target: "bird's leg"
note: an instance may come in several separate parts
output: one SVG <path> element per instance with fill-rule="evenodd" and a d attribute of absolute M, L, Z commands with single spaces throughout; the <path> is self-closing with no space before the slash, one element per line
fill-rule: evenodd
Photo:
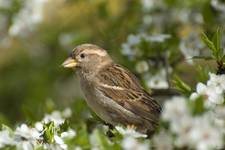
<path fill-rule="evenodd" d="M 104 125 L 108 126 L 109 129 L 108 130 L 106 133 L 106 135 L 110 138 L 114 137 L 115 136 L 112 131 L 114 128 L 115 127 L 111 124 L 104 122 Z"/>

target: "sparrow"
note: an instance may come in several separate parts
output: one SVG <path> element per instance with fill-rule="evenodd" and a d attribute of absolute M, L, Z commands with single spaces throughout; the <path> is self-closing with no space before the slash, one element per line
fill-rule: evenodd
<path fill-rule="evenodd" d="M 114 62 L 107 52 L 107 51 L 100 47 L 96 45 L 92 44 L 81 44 L 73 49 L 73 50 L 69 57 L 63 62 L 62 66 L 66 68 L 70 68 L 74 69 L 80 80 L 81 89 L 83 92 L 88 106 L 104 121 L 108 124 L 114 126 L 118 125 L 131 126 L 135 126 L 136 130 L 142 132 L 154 132 L 158 124 L 160 116 L 161 108 L 160 104 L 150 96 L 150 95 L 141 85 L 137 78 L 129 70 Z"/>

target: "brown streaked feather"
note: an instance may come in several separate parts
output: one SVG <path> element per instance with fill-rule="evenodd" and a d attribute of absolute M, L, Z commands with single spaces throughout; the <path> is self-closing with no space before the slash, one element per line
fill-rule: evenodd
<path fill-rule="evenodd" d="M 153 124 L 153 125 L 158 123 L 155 123 L 158 121 L 161 110 L 161 106 L 153 99 L 151 97 L 141 86 L 139 82 L 135 76 L 127 70 L 116 64 L 110 64 L 112 65 L 106 67 L 103 69 L 98 73 L 97 77 L 100 83 L 98 89 L 106 96 L 110 98 L 126 109 L 143 118 L 147 120 Z M 107 85 L 107 88 L 106 86 L 102 85 Z M 118 90 L 117 88 L 113 87 L 118 87 Z"/>
<path fill-rule="evenodd" d="M 142 91 L 142 88 L 139 82 L 135 76 L 130 72 L 128 70 L 117 64 L 110 64 L 110 66 L 107 66 L 100 71 L 98 75 L 98 80 L 99 78 L 100 82 L 110 86 L 116 86 L 128 89 L 132 89 L 138 91 Z"/>

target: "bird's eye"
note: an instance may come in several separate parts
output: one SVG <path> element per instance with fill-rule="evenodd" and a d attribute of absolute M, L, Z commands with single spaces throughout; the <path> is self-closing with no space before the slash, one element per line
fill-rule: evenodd
<path fill-rule="evenodd" d="M 80 56 L 82 59 L 85 58 L 85 54 L 81 53 L 83 54 L 80 54 Z"/>

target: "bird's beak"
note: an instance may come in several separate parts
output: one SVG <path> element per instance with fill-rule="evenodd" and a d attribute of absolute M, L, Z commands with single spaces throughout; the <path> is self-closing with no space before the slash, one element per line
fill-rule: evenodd
<path fill-rule="evenodd" d="M 62 66 L 65 68 L 72 68 L 76 67 L 77 63 L 76 60 L 70 57 L 68 58 L 63 62 Z"/>

